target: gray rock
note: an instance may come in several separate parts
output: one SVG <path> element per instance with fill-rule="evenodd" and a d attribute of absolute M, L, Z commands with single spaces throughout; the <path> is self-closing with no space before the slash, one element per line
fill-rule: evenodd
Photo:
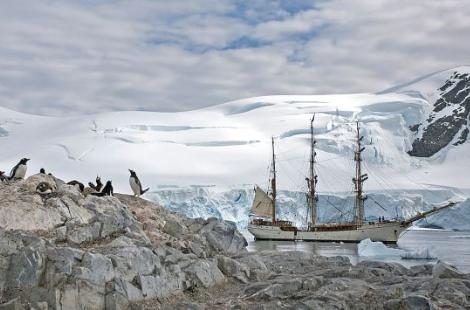
<path fill-rule="evenodd" d="M 44 302 L 36 302 L 32 303 L 31 310 L 48 310 L 49 307 L 47 302 L 43 301 Z"/>
<path fill-rule="evenodd" d="M 162 231 L 168 234 L 177 238 L 181 238 L 182 235 L 186 233 L 186 227 L 184 226 L 179 222 L 173 219 L 167 221 L 164 226 Z"/>
<path fill-rule="evenodd" d="M 103 255 L 99 254 L 86 253 L 83 257 L 82 262 L 82 266 L 75 268 L 74 273 L 78 279 L 82 279 L 94 284 L 101 285 L 106 282 L 110 281 L 115 277 L 114 270 L 111 260 L 107 257 Z"/>
<path fill-rule="evenodd" d="M 438 261 L 434 266 L 432 272 L 433 277 L 436 278 L 457 278 L 462 279 L 460 278 L 465 278 L 465 275 L 456 269 L 456 268 L 441 261 Z"/>
<path fill-rule="evenodd" d="M 20 302 L 18 298 L 14 298 L 16 299 L 11 300 L 8 302 L 0 305 L 0 310 L 23 310 L 24 308 L 22 304 Z"/>
<path fill-rule="evenodd" d="M 136 282 L 141 287 L 142 293 L 145 299 L 163 298 L 182 291 L 184 286 L 183 283 L 183 278 L 181 274 L 180 275 L 167 273 L 162 273 L 162 275 L 151 275 L 145 276 L 141 275 L 136 277 Z"/>
<path fill-rule="evenodd" d="M 17 253 L 12 255 L 7 276 L 7 280 L 4 286 L 8 289 L 13 290 L 20 288 L 24 289 L 26 288 L 40 285 L 41 277 L 43 274 L 45 267 L 45 257 L 44 253 L 45 249 L 35 249 L 29 246 L 23 248 Z"/>
<path fill-rule="evenodd" d="M 411 295 L 400 299 L 392 299 L 388 301 L 384 304 L 384 308 L 388 310 L 430 310 L 434 308 L 432 302 L 427 297 L 418 295 Z"/>
<path fill-rule="evenodd" d="M 56 234 L 56 242 L 63 242 L 67 240 L 67 228 L 66 226 L 62 226 L 60 227 L 59 227 L 55 230 Z"/>
<path fill-rule="evenodd" d="M 91 224 L 84 226 L 73 226 L 67 229 L 67 241 L 73 244 L 79 245 L 83 243 L 89 243 L 99 239 L 100 237 L 100 232 L 102 224 L 99 222 L 95 222 Z"/>
<path fill-rule="evenodd" d="M 78 293 L 79 305 L 81 309 L 100 310 L 105 308 L 105 284 L 97 285 L 93 284 L 87 281 L 78 280 L 77 283 Z"/>
<path fill-rule="evenodd" d="M 360 267 L 379 269 L 383 269 L 395 275 L 404 275 L 408 273 L 408 271 L 404 266 L 397 263 L 388 263 L 376 261 L 363 261 L 359 263 L 358 262 L 357 266 Z"/>
<path fill-rule="evenodd" d="M 158 274 L 161 269 L 161 264 L 158 256 L 155 255 L 151 249 L 140 247 L 128 247 L 126 248 L 112 248 L 111 251 L 106 252 L 106 256 L 111 259 L 114 267 L 115 276 L 126 280 L 130 282 L 138 275 L 147 275 Z"/>
<path fill-rule="evenodd" d="M 224 275 L 228 277 L 232 277 L 244 283 L 248 283 L 250 276 L 250 269 L 239 262 L 231 258 L 223 256 L 218 256 L 217 258 L 218 266 Z"/>
<path fill-rule="evenodd" d="M 163 310 L 202 310 L 207 309 L 203 304 L 191 302 L 181 302 L 183 303 L 179 303 L 168 305 L 166 305 L 161 308 Z"/>
<path fill-rule="evenodd" d="M 208 260 L 199 260 L 196 261 L 184 270 L 192 283 L 197 287 L 203 287 L 207 288 L 223 282 L 226 280 L 223 274 L 219 269 L 216 262 Z"/>
<path fill-rule="evenodd" d="M 217 253 L 234 254 L 238 253 L 244 249 L 247 245 L 247 241 L 239 231 L 238 231 L 234 222 L 226 221 L 222 221 L 215 218 L 210 218 L 207 225 L 204 226 L 200 231 L 205 238 L 211 249 Z"/>

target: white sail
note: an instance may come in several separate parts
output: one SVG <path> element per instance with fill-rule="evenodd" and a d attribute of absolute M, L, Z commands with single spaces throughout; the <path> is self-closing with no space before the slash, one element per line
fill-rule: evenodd
<path fill-rule="evenodd" d="M 267 217 L 271 217 L 273 213 L 273 202 L 266 192 L 265 192 L 258 186 L 256 186 L 255 191 L 255 195 L 251 211 L 255 216 Z"/>

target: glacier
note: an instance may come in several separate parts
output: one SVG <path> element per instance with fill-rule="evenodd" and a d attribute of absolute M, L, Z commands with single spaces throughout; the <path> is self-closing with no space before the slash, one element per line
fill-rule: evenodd
<path fill-rule="evenodd" d="M 426 211 L 449 200 L 461 202 L 451 209 L 431 216 L 414 223 L 418 227 L 429 227 L 454 230 L 469 230 L 470 216 L 470 200 L 467 192 L 447 188 L 439 189 L 435 188 L 431 190 L 392 190 L 385 192 L 368 192 L 368 198 L 365 202 L 365 212 L 366 220 L 377 221 L 380 216 L 386 219 L 404 219 L 412 217 L 418 212 Z M 155 189 L 145 197 L 174 211 L 186 214 L 191 217 L 200 217 L 205 218 L 214 217 L 221 218 L 235 222 L 239 228 L 243 229 L 247 227 L 254 194 L 253 185 L 234 187 L 214 186 L 168 187 L 163 186 Z M 318 204 L 318 220 L 324 223 L 333 222 L 352 218 L 354 201 L 353 193 L 320 194 Z M 277 217 L 294 222 L 299 227 L 307 227 L 308 211 L 305 193 L 299 191 L 279 190 L 277 198 Z"/>
<path fill-rule="evenodd" d="M 364 187 L 369 197 L 366 202 L 366 215 L 368 220 L 374 220 L 380 216 L 405 218 L 450 199 L 460 202 L 457 206 L 416 224 L 420 226 L 462 230 L 470 230 L 470 179 L 465 171 L 470 171 L 470 142 L 450 143 L 430 157 L 409 156 L 413 142 L 423 134 L 423 126 L 429 124 L 434 102 L 439 98 L 442 85 L 457 72 L 464 74 L 470 73 L 470 67 L 459 67 L 428 75 L 420 79 L 377 93 L 299 96 L 295 95 L 268 96 L 243 99 L 197 110 L 171 113 L 123 111 L 60 118 L 25 114 L 0 107 L 0 170 L 7 171 L 22 157 L 30 158 L 28 174 L 38 173 L 41 167 L 64 180 L 92 181 L 99 174 L 103 180 L 112 180 L 116 192 L 130 193 L 127 169 L 135 170 L 144 186 L 151 186 L 151 190 L 143 197 L 156 201 L 173 210 L 195 217 L 218 217 L 234 221 L 241 227 L 246 227 L 255 183 L 267 188 L 271 152 L 271 137 L 275 137 L 278 168 L 279 216 L 305 226 L 306 213 L 305 196 L 309 146 L 309 120 L 315 112 L 315 134 L 317 142 L 317 163 L 320 221 L 336 221 L 340 215 L 348 217 L 352 205 L 354 164 L 353 158 L 355 122 L 359 120 L 366 149 L 363 156 L 364 170 L 370 176 Z"/>

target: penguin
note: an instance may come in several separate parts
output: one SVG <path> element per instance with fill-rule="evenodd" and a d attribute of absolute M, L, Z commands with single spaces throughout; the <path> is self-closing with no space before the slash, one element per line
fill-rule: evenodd
<path fill-rule="evenodd" d="M 71 185 L 76 187 L 81 191 L 79 192 L 83 192 L 85 187 L 83 186 L 85 185 L 80 182 L 76 180 L 73 180 L 69 182 L 66 184 Z"/>
<path fill-rule="evenodd" d="M 0 182 L 3 182 L 7 180 L 7 177 L 3 174 L 5 173 L 4 171 L 0 171 Z"/>
<path fill-rule="evenodd" d="M 38 184 L 36 188 L 36 192 L 38 192 L 40 194 L 49 194 L 53 192 L 53 188 L 46 182 L 42 182 Z"/>
<path fill-rule="evenodd" d="M 101 183 L 101 179 L 98 175 L 96 178 L 96 185 L 93 184 L 93 182 L 90 182 L 88 183 L 89 187 L 97 191 L 98 192 L 100 191 L 103 186 L 102 181 Z"/>
<path fill-rule="evenodd" d="M 142 190 L 142 186 L 140 181 L 135 172 L 134 170 L 128 169 L 130 173 L 129 183 L 131 188 L 133 192 L 135 197 L 142 195 L 150 189 L 148 188 L 147 188 L 144 190 Z"/>
<path fill-rule="evenodd" d="M 20 160 L 20 162 L 16 165 L 14 166 L 10 173 L 9 179 L 11 180 L 14 179 L 22 179 L 25 177 L 27 169 L 27 162 L 31 159 L 25 158 L 24 158 Z"/>
<path fill-rule="evenodd" d="M 98 196 L 113 196 L 113 190 L 112 183 L 111 181 L 107 181 L 106 184 L 101 192 L 93 193 L 91 193 L 91 195 Z"/>
<path fill-rule="evenodd" d="M 40 174 L 46 174 L 45 169 L 43 168 L 40 169 Z"/>

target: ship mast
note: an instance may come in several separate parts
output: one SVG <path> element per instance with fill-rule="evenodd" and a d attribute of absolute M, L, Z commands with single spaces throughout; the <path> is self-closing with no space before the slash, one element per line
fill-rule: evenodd
<path fill-rule="evenodd" d="M 314 138 L 313 124 L 315 116 L 315 113 L 312 117 L 310 127 L 310 133 L 311 137 L 310 141 L 311 151 L 310 156 L 309 177 L 306 179 L 308 187 L 307 201 L 311 212 L 311 221 L 310 227 L 313 231 L 316 223 L 317 213 L 317 206 L 316 204 L 318 199 L 316 193 L 317 176 L 314 168 L 316 152 L 315 151 L 315 146 L 316 142 Z"/>
<path fill-rule="evenodd" d="M 275 223 L 276 221 L 276 197 L 277 193 L 276 188 L 276 169 L 275 160 L 274 141 L 274 137 L 272 137 L 272 173 L 271 186 L 272 192 L 271 194 L 273 203 L 272 206 L 272 222 Z"/>
<path fill-rule="evenodd" d="M 363 182 L 367 180 L 368 178 L 367 174 L 362 174 L 361 167 L 361 154 L 365 148 L 361 146 L 361 142 L 364 137 L 360 135 L 359 123 L 356 122 L 357 133 L 357 137 L 355 155 L 354 159 L 356 163 L 356 175 L 353 179 L 353 183 L 355 184 L 356 197 L 355 204 L 355 223 L 359 226 L 363 224 L 364 214 L 364 200 L 367 198 L 363 194 Z"/>

